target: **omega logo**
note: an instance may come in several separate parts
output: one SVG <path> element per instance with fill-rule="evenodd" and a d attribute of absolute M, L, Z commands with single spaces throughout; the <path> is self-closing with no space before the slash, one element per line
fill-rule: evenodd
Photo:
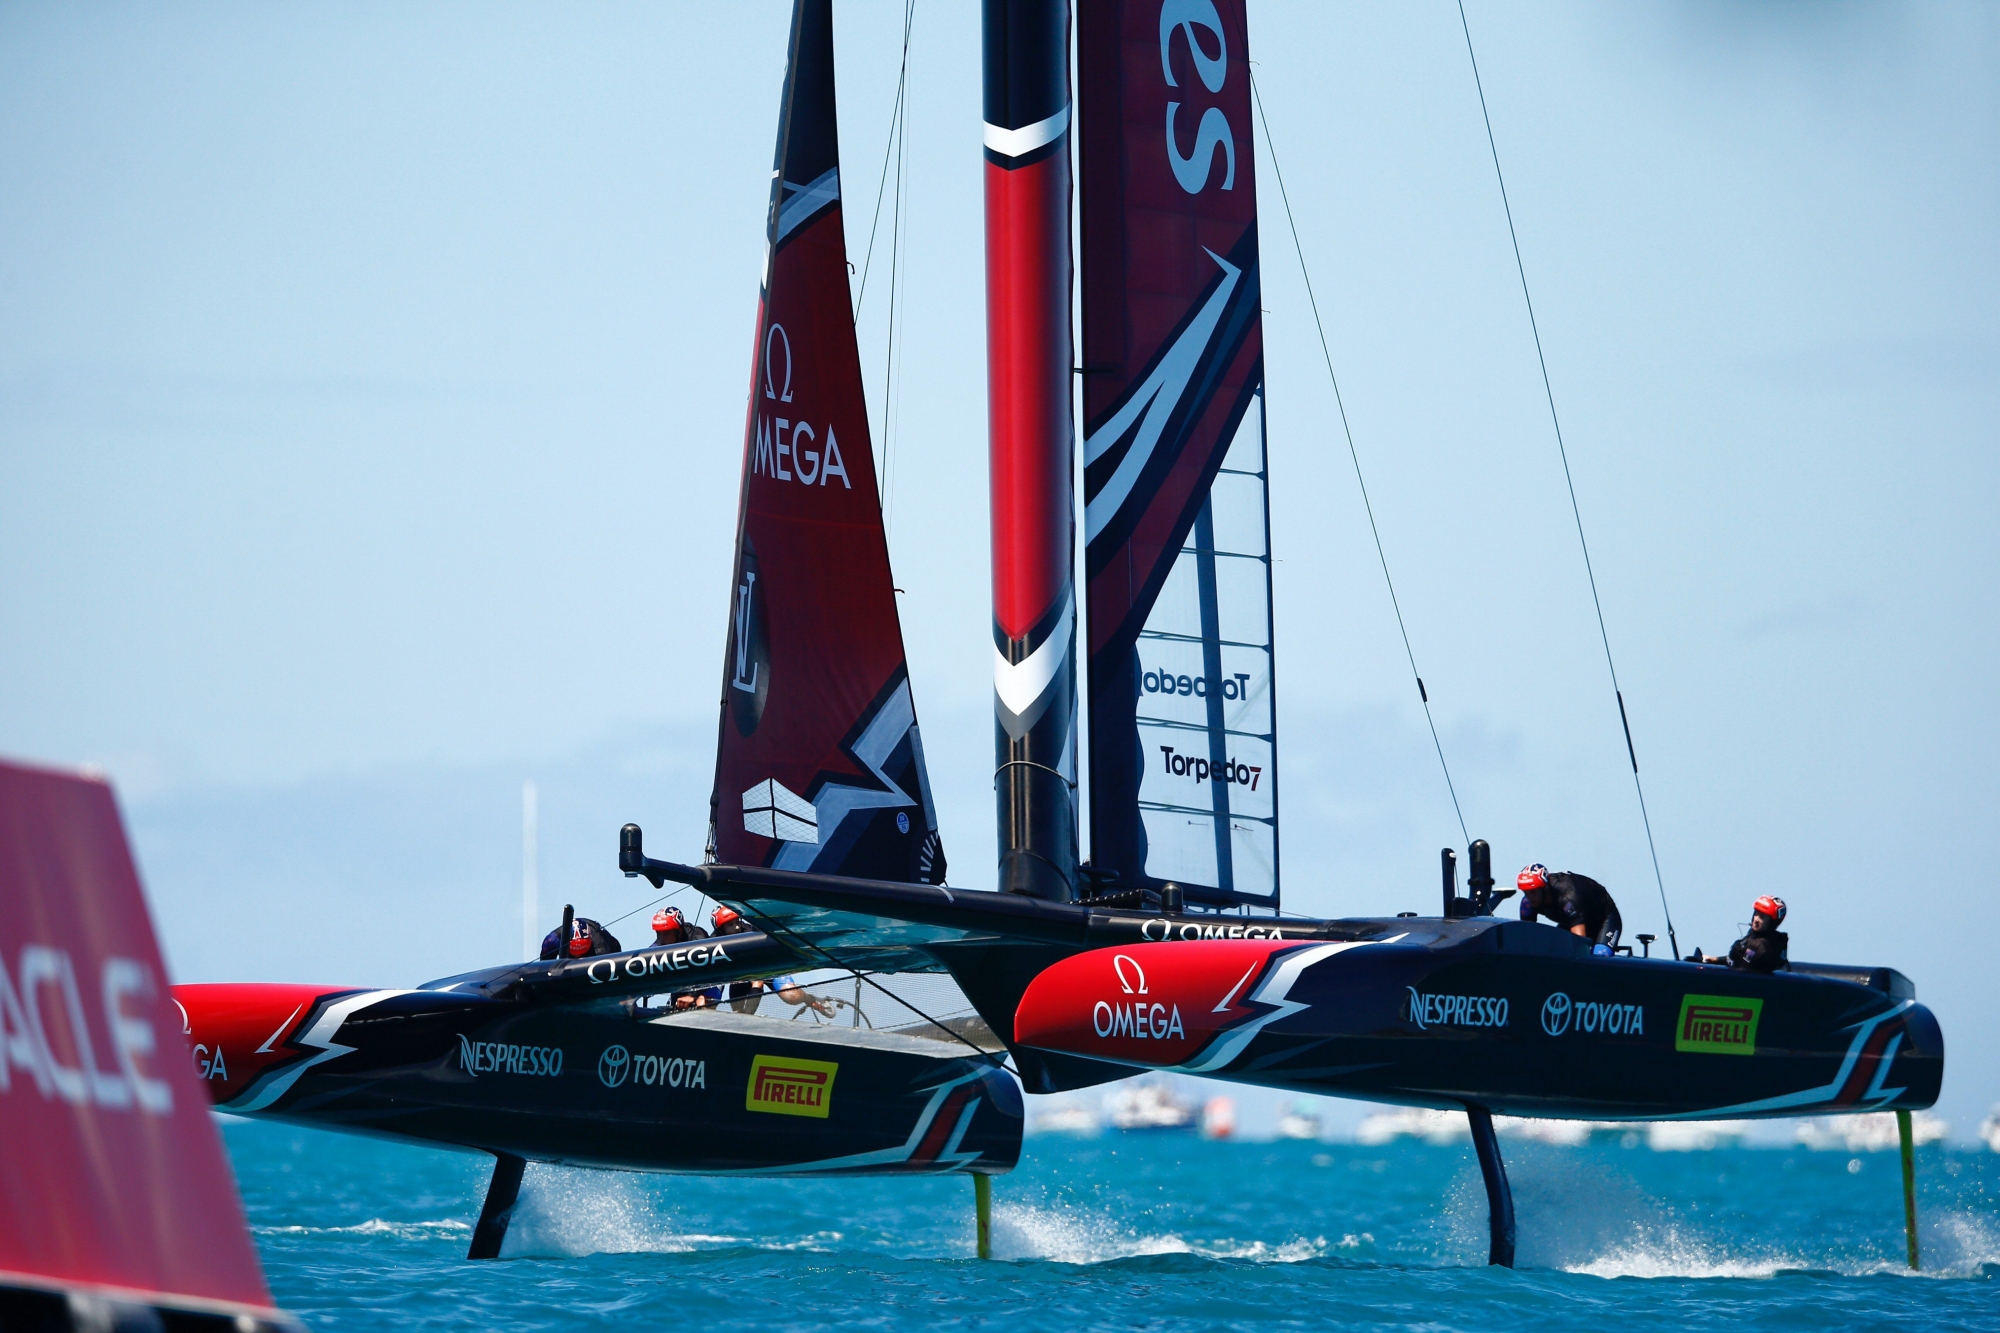
<path fill-rule="evenodd" d="M 792 402 L 791 382 L 793 357 L 788 335 L 780 324 L 774 322 L 768 330 L 765 341 L 764 388 L 766 397 L 785 402 Z M 773 366 L 774 348 L 782 342 L 784 370 L 782 393 L 774 388 Z"/>
<path fill-rule="evenodd" d="M 1115 972 L 1123 989 L 1123 993 L 1144 995 L 1149 993 L 1144 972 L 1138 963 L 1128 956 L 1121 953 L 1114 956 L 1113 963 Z M 1136 990 L 1132 983 L 1135 976 L 1137 981 Z M 1128 966 L 1132 975 L 1128 978 L 1127 971 Z"/>

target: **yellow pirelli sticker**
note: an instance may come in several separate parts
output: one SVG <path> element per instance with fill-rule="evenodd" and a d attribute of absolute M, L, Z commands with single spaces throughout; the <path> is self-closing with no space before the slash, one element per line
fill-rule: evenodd
<path fill-rule="evenodd" d="M 838 1067 L 837 1063 L 757 1054 L 753 1059 L 746 1095 L 746 1110 L 826 1119 L 829 1115 L 831 1094 Z"/>
<path fill-rule="evenodd" d="M 1746 1055 L 1755 1054 L 1757 1033 L 1763 999 L 1688 994 L 1684 996 L 1676 1029 L 1676 1051 Z"/>

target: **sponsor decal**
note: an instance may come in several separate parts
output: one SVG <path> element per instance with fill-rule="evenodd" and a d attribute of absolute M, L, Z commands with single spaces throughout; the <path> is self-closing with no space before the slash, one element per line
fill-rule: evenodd
<path fill-rule="evenodd" d="M 158 1047 L 153 1025 L 131 1011 L 156 993 L 151 969 L 132 959 L 114 956 L 103 960 L 95 1014 L 90 1014 L 69 952 L 35 943 L 22 947 L 15 974 L 0 960 L 0 1094 L 11 1093 L 16 1075 L 24 1073 L 44 1101 L 59 1098 L 71 1104 L 161 1116 L 172 1113 L 172 1087 L 147 1071 Z M 109 1037 L 108 1051 L 97 1044 L 96 1033 Z"/>
<path fill-rule="evenodd" d="M 1282 928 L 1271 926 L 1185 922 L 1174 922 L 1160 917 L 1143 921 L 1140 928 L 1142 938 L 1151 942 L 1220 939 L 1285 939 Z"/>
<path fill-rule="evenodd" d="M 825 425 L 823 451 L 818 430 L 807 421 L 758 412 L 751 460 L 753 476 L 768 476 L 780 481 L 806 486 L 826 486 L 836 476 L 845 489 L 853 489 L 832 425 Z M 765 336 L 764 398 L 774 404 L 792 403 L 793 351 L 783 325 L 773 323 Z"/>
<path fill-rule="evenodd" d="M 625 957 L 613 957 L 594 960 L 586 967 L 586 974 L 593 984 L 605 984 L 623 977 L 637 979 L 661 973 L 704 969 L 730 962 L 722 942 L 707 941 L 701 943 L 673 948 L 641 952 Z"/>
<path fill-rule="evenodd" d="M 1505 1028 L 1509 1018 L 1509 1001 L 1504 997 L 1423 993 L 1407 986 L 1407 1018 L 1421 1030 L 1436 1026 L 1484 1028 Z"/>
<path fill-rule="evenodd" d="M 1178 1005 L 1167 1006 L 1157 1002 L 1114 1003 L 1100 1000 L 1093 1007 L 1093 1029 L 1099 1037 L 1118 1037 L 1161 1040 L 1186 1037 Z"/>
<path fill-rule="evenodd" d="M 759 1054 L 753 1058 L 746 1094 L 746 1110 L 826 1119 L 829 1115 L 831 1091 L 838 1068 L 838 1063 Z"/>
<path fill-rule="evenodd" d="M 753 598 L 757 572 L 747 569 L 739 586 L 735 622 L 734 671 L 731 682 L 732 688 L 754 695 L 757 690 L 760 664 L 751 658 L 751 639 Z"/>
<path fill-rule="evenodd" d="M 1159 38 L 1161 62 L 1167 85 L 1189 95 L 1174 74 L 1173 52 L 1175 35 L 1181 33 L 1194 74 L 1210 94 L 1220 94 L 1228 76 L 1227 43 L 1214 4 L 1192 3 L 1162 7 Z M 1168 163 L 1179 186 L 1189 194 L 1201 194 L 1213 176 L 1213 159 L 1219 150 L 1225 162 L 1220 187 L 1224 192 L 1233 189 L 1237 161 L 1232 127 L 1223 108 L 1210 104 L 1194 123 L 1192 148 L 1184 155 L 1178 147 L 1187 133 L 1175 123 L 1184 103 L 1178 99 L 1165 102 L 1165 144 Z"/>
<path fill-rule="evenodd" d="M 1206 698 L 1219 693 L 1226 701 L 1248 697 L 1249 673 L 1236 673 L 1230 676 L 1216 677 L 1176 675 L 1170 671 L 1157 671 L 1147 670 L 1142 673 L 1142 690 L 1147 693 Z"/>
<path fill-rule="evenodd" d="M 1756 1049 L 1756 1037 L 1763 999 L 1684 994 L 1676 1030 L 1675 1050 L 1684 1052 L 1753 1055 Z"/>
<path fill-rule="evenodd" d="M 193 1048 L 196 1067 L 199 1075 L 204 1081 L 218 1079 L 227 1082 L 229 1076 L 222 1048 L 219 1043 L 210 1051 L 206 1045 L 198 1043 Z"/>
<path fill-rule="evenodd" d="M 1092 1015 L 1093 1029 L 1100 1038 L 1117 1037 L 1160 1040 L 1186 1038 L 1185 1030 L 1177 1004 L 1165 1004 L 1141 1000 L 1128 1002 L 1096 1001 Z M 1146 996 L 1149 990 L 1143 968 L 1130 955 L 1119 953 L 1113 957 L 1113 970 L 1125 995 Z"/>
<path fill-rule="evenodd" d="M 603 1052 L 598 1063 L 598 1077 L 606 1087 L 617 1088 L 629 1080 L 634 1087 L 706 1088 L 706 1061 L 646 1054 L 634 1054 L 622 1045 L 613 1045 Z"/>
<path fill-rule="evenodd" d="M 1547 997 L 1541 1011 L 1541 1026 L 1549 1036 L 1560 1037 L 1571 1030 L 1581 1034 L 1644 1036 L 1644 1007 L 1635 1004 L 1589 1001 L 1574 1001 L 1566 993 L 1556 992 Z"/>
<path fill-rule="evenodd" d="M 1205 757 L 1179 753 L 1172 747 L 1163 745 L 1158 747 L 1162 751 L 1164 771 L 1171 776 L 1185 776 L 1197 783 L 1209 782 L 1244 785 L 1254 792 L 1260 784 L 1262 768 L 1227 759 L 1218 765 Z"/>
<path fill-rule="evenodd" d="M 483 1073 L 499 1073 L 536 1077 L 556 1077 L 561 1074 L 563 1059 L 562 1048 L 475 1041 L 458 1034 L 460 1067 L 474 1078 Z"/>
<path fill-rule="evenodd" d="M 597 1069 L 599 1079 L 607 1087 L 616 1088 L 624 1083 L 630 1071 L 630 1052 L 621 1045 L 613 1045 L 601 1053 Z"/>

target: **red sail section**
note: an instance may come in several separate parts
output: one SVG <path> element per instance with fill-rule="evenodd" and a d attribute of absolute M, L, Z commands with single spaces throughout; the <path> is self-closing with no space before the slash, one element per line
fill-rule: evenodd
<path fill-rule="evenodd" d="M 799 0 L 795 6 L 768 221 L 768 258 L 758 323 L 743 461 L 738 540 L 711 820 L 713 855 L 720 861 L 898 880 L 943 881 L 945 865 L 913 706 L 883 527 L 851 308 L 840 199 L 830 0 Z"/>
<path fill-rule="evenodd" d="M 1248 52 L 1243 0 L 1104 0 L 1082 7 L 1079 18 L 1086 546 L 1093 861 L 1126 888 L 1178 881 L 1194 903 L 1276 905 L 1276 810 L 1258 260 Z"/>
<path fill-rule="evenodd" d="M 111 791 L 103 782 L 0 763 L 0 1141 L 6 1144 L 4 1187 L 0 1187 L 0 1285 L 96 1289 L 115 1299 L 196 1310 L 233 1311 L 264 1321 L 275 1316 L 204 1091 L 198 1081 Z"/>

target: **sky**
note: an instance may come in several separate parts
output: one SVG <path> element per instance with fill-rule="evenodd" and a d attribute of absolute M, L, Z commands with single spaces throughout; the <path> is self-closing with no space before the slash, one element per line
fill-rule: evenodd
<path fill-rule="evenodd" d="M 538 784 L 543 918 L 567 901 L 607 921 L 651 897 L 613 866 L 616 826 L 638 820 L 655 855 L 698 856 L 706 811 L 750 349 L 787 6 L 83 6 L 17 3 L 0 10 L 0 755 L 103 769 L 116 781 L 176 978 L 409 984 L 519 955 L 522 783 Z M 1900 967 L 1940 1017 L 1950 1048 L 1942 1113 L 1963 1138 L 2000 1096 L 1985 908 L 1997 842 L 1995 611 L 2000 604 L 2000 9 L 1936 4 L 1471 4 L 1467 9 L 1679 941 L 1719 951 L 1762 891 L 1786 896 L 1796 956 Z M 1456 5 L 1251 5 L 1252 56 L 1276 145 L 1260 137 L 1285 906 L 1315 915 L 1434 910 L 1438 847 L 1463 842 L 1410 678 L 1327 375 L 1331 361 L 1469 833 L 1491 840 L 1501 874 L 1535 860 L 1610 884 L 1632 933 L 1666 931 Z M 885 205 L 858 324 L 912 674 L 955 882 L 980 888 L 993 854 L 977 8 L 918 0 L 909 48 L 910 132 L 897 265 Z M 901 6 L 840 1 L 835 9 L 849 252 L 866 258 L 901 49 Z M 1270 168 L 1274 146 L 1299 232 L 1295 251 Z M 887 362 L 891 272 L 899 341 Z"/>

